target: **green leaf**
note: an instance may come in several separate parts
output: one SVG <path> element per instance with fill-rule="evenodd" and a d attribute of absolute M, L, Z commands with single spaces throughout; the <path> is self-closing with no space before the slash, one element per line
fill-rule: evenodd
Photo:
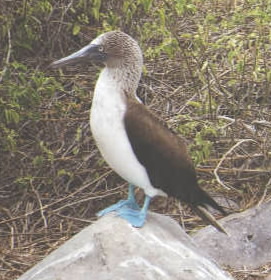
<path fill-rule="evenodd" d="M 195 101 L 189 101 L 188 100 L 187 105 L 197 108 L 201 108 L 202 106 L 203 105 L 199 102 Z"/>
<path fill-rule="evenodd" d="M 37 166 L 41 166 L 42 165 L 44 161 L 44 157 L 42 156 L 36 156 L 35 158 L 34 156 L 33 162 L 32 160 L 33 165 L 37 167 Z"/>
<path fill-rule="evenodd" d="M 18 113 L 15 110 L 11 109 L 5 109 L 5 116 L 7 123 L 18 123 L 20 121 L 20 117 Z"/>
<path fill-rule="evenodd" d="M 72 34 L 74 35 L 78 35 L 80 31 L 80 29 L 81 29 L 79 25 L 75 23 L 73 27 Z"/>

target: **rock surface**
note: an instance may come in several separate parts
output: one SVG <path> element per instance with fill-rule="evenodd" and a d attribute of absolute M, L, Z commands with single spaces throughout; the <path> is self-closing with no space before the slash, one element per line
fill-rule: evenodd
<path fill-rule="evenodd" d="M 149 280 L 204 280 L 228 280 L 233 279 L 224 272 L 213 262 L 207 259 L 200 251 L 191 239 L 176 222 L 169 218 L 159 214 L 149 213 L 147 221 L 144 227 L 140 229 L 133 228 L 125 221 L 117 217 L 109 215 L 100 219 L 94 224 L 86 228 L 72 238 L 19 278 L 19 280 L 88 280 L 92 279 L 99 280 L 136 280 L 140 279 Z"/>
<path fill-rule="evenodd" d="M 193 237 L 193 238 L 200 248 L 222 266 L 229 266 L 236 269 L 244 269 L 242 268 L 254 269 L 260 266 L 271 262 L 271 225 L 270 221 L 271 209 L 271 201 L 261 205 L 261 206 L 252 208 L 244 212 L 231 215 L 219 221 L 230 235 L 228 236 L 221 234 L 209 226 L 197 232 Z"/>

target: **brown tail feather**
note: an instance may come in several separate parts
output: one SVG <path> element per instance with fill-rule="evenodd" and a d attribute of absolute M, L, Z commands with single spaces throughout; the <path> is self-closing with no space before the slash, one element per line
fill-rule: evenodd
<path fill-rule="evenodd" d="M 204 190 L 200 189 L 198 191 L 198 199 L 193 204 L 196 208 L 199 205 L 203 206 L 208 205 L 222 213 L 224 216 L 227 215 L 226 211 L 207 193 Z"/>
<path fill-rule="evenodd" d="M 193 207 L 193 209 L 199 217 L 213 226 L 219 231 L 228 235 L 228 234 L 224 228 L 217 222 L 215 218 L 211 213 L 207 211 L 207 209 L 202 206 L 198 205 L 199 206 Z"/>

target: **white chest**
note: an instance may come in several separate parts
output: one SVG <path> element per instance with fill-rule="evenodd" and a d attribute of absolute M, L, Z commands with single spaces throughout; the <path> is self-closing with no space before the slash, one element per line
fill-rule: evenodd
<path fill-rule="evenodd" d="M 126 107 L 125 100 L 121 93 L 121 89 L 115 79 L 109 75 L 108 71 L 105 69 L 101 74 L 96 84 L 92 106 L 91 110 L 90 123 L 93 136 L 100 151 L 105 160 L 111 167 L 115 171 L 128 182 L 140 187 L 144 189 L 145 193 L 151 196 L 157 195 L 158 193 L 156 189 L 152 187 L 145 168 L 139 163 L 133 151 L 126 133 L 124 125 L 124 118 Z"/>
<path fill-rule="evenodd" d="M 115 83 L 114 79 L 111 79 L 104 70 L 101 74 L 97 82 L 95 89 L 91 111 L 90 122 L 92 133 L 100 151 L 105 159 L 110 165 L 117 160 L 115 155 L 117 149 L 119 153 L 121 146 L 125 145 L 126 141 L 128 140 L 125 133 L 123 120 L 126 108 L 125 103 L 122 99 L 121 95 L 117 90 L 118 85 Z"/>

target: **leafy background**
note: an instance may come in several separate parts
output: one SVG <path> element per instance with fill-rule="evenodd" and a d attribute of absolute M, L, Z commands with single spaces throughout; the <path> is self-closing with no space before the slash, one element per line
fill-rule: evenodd
<path fill-rule="evenodd" d="M 271 97 L 270 92 L 271 66 L 270 43 L 271 1 L 263 0 L 215 0 L 211 1 L 189 0 L 92 0 L 13 0 L 0 0 L 0 149 L 1 153 L 0 170 L 0 279 L 15 279 L 75 234 L 95 220 L 95 212 L 127 195 L 127 184 L 108 167 L 97 151 L 90 132 L 88 122 L 93 90 L 99 71 L 98 66 L 70 67 L 56 72 L 47 67 L 52 61 L 67 55 L 87 44 L 101 32 L 118 29 L 131 34 L 140 44 L 146 58 L 138 94 L 149 109 L 159 116 L 174 130 L 185 137 L 198 172 L 200 184 L 231 212 L 242 211 L 270 199 L 271 147 Z M 171 198 L 155 198 L 151 206 L 152 210 L 174 217 L 189 234 L 203 226 L 203 222 L 184 205 Z M 268 265 L 255 270 L 229 271 L 238 279 L 262 279 L 270 269 Z M 137 196 L 141 202 L 144 195 L 139 189 Z"/>

